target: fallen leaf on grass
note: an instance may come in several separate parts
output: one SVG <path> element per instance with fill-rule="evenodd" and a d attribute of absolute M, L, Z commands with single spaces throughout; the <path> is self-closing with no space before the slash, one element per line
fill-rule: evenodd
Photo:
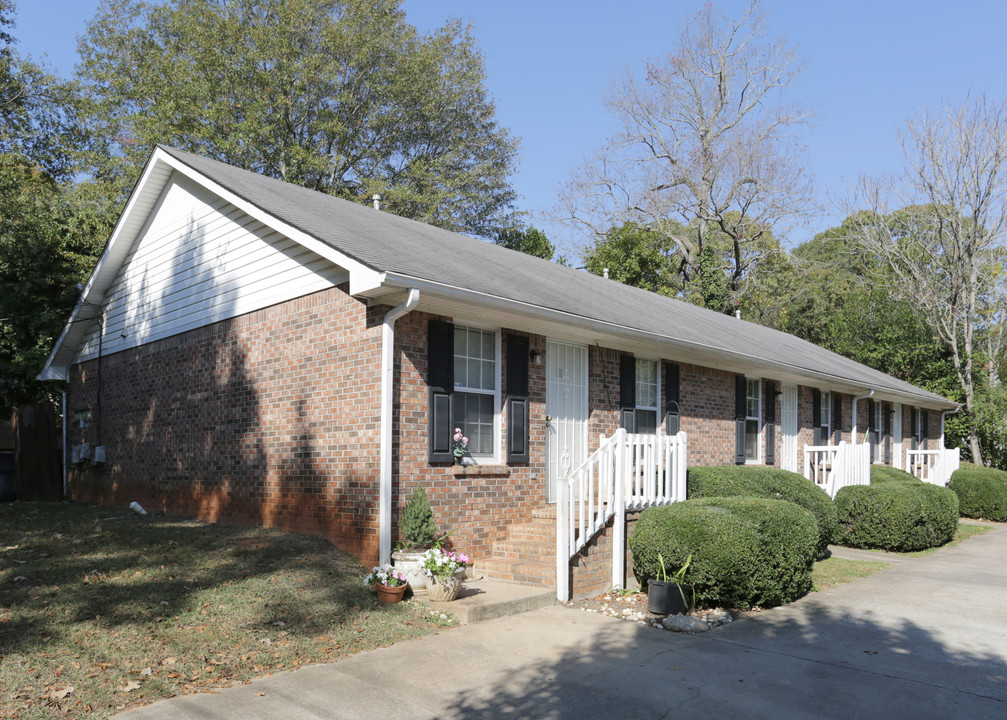
<path fill-rule="evenodd" d="M 153 672 L 151 667 L 147 667 L 140 671 L 140 675 L 143 676 L 150 676 L 154 673 Z"/>
<path fill-rule="evenodd" d="M 61 689 L 54 689 L 45 696 L 48 699 L 57 700 L 61 700 L 65 698 L 75 690 L 75 686 L 67 686 Z"/>
<path fill-rule="evenodd" d="M 173 665 L 177 663 L 177 658 L 173 657 L 169 657 L 161 661 L 162 666 L 163 665 Z"/>
<path fill-rule="evenodd" d="M 139 682 L 130 680 L 125 685 L 120 687 L 121 692 L 127 693 L 140 688 L 141 687 Z"/>

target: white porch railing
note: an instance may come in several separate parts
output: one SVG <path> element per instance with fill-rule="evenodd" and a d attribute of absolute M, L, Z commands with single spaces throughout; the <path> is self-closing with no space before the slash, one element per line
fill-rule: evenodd
<path fill-rule="evenodd" d="M 569 562 L 614 516 L 613 543 L 613 586 L 621 586 L 625 569 L 625 511 L 682 501 L 686 496 L 686 465 L 687 445 L 685 432 L 673 436 L 629 434 L 622 428 L 610 437 L 601 436 L 599 448 L 579 467 L 557 485 L 557 597 L 562 603 L 570 599 Z"/>
<path fill-rule="evenodd" d="M 946 486 L 951 476 L 960 466 L 960 448 L 944 449 L 934 450 L 906 450 L 907 462 L 906 467 L 909 472 L 922 481 L 941 486 Z"/>
<path fill-rule="evenodd" d="M 842 441 L 838 445 L 824 446 L 804 446 L 804 476 L 814 482 L 833 498 L 840 488 L 851 485 L 870 485 L 870 446 L 866 443 L 853 444 Z"/>

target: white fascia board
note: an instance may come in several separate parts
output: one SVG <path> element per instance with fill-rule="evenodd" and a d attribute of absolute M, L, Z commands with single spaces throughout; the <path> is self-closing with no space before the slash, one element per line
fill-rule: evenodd
<path fill-rule="evenodd" d="M 266 226 L 300 244 L 320 256 L 349 271 L 350 277 L 350 294 L 358 294 L 381 285 L 383 274 L 340 252 L 329 245 L 281 220 L 208 178 L 176 158 L 157 147 L 154 154 L 154 159 L 164 162 L 178 172 L 191 179 Z"/>
<path fill-rule="evenodd" d="M 431 295 L 437 295 L 469 304 L 476 303 L 485 307 L 547 321 L 573 325 L 608 335 L 614 335 L 653 346 L 660 346 L 679 351 L 705 362 L 707 366 L 741 373 L 750 370 L 768 378 L 793 380 L 808 387 L 819 383 L 853 394 L 861 394 L 871 389 L 875 389 L 877 397 L 935 409 L 953 408 L 958 405 L 950 401 L 941 402 L 888 388 L 870 388 L 844 377 L 803 368 L 786 363 L 769 361 L 736 351 L 730 351 L 681 340 L 654 333 L 532 304 L 400 274 L 390 272 L 385 274 L 384 286 L 405 289 L 414 288 Z"/>

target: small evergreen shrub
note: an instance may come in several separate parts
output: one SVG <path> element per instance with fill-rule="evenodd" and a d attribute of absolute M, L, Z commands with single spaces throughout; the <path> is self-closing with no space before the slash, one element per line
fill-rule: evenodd
<path fill-rule="evenodd" d="M 428 548 L 433 545 L 436 538 L 437 526 L 434 521 L 434 515 L 422 485 L 418 485 L 403 510 L 400 525 L 405 547 L 410 548 Z"/>
<path fill-rule="evenodd" d="M 900 552 L 916 551 L 943 545 L 952 539 L 957 528 L 958 512 L 958 499 L 950 490 L 918 481 L 909 482 L 897 476 L 869 486 L 851 486 L 840 489 L 834 499 L 840 525 L 836 543 L 850 547 L 869 548 Z"/>
<path fill-rule="evenodd" d="M 629 543 L 633 553 L 634 572 L 642 587 L 647 588 L 647 580 L 658 578 L 660 572 L 659 555 L 663 557 L 669 572 L 682 567 L 691 554 L 691 563 L 685 581 L 693 586 L 697 605 L 748 608 L 755 606 L 769 607 L 792 601 L 810 589 L 812 568 L 819 532 L 814 516 L 806 509 L 788 501 L 751 497 L 721 497 L 696 499 L 642 511 Z"/>
<path fill-rule="evenodd" d="M 907 483 L 912 484 L 921 483 L 921 481 L 909 472 L 884 465 L 871 465 L 870 474 L 870 485 L 876 485 L 890 483 Z"/>
<path fill-rule="evenodd" d="M 970 464 L 964 464 L 953 474 L 947 486 L 958 496 L 961 516 L 1003 522 L 1007 521 L 1007 473 L 1001 470 Z"/>
<path fill-rule="evenodd" d="M 816 560 L 827 556 L 827 547 L 832 541 L 837 529 L 837 515 L 832 499 L 811 481 L 796 473 L 770 467 L 732 466 L 697 467 L 688 469 L 687 484 L 689 498 L 741 496 L 749 496 L 785 500 L 799 505 L 812 513 L 818 525 L 819 535 L 815 555 Z"/>

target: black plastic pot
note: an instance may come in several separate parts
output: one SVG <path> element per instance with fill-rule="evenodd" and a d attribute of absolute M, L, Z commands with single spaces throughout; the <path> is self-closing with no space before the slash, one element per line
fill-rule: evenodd
<path fill-rule="evenodd" d="M 689 608 L 688 598 L 690 598 L 692 590 L 691 586 L 671 582 L 648 580 L 648 612 L 664 615 L 683 614 L 687 612 Z"/>

